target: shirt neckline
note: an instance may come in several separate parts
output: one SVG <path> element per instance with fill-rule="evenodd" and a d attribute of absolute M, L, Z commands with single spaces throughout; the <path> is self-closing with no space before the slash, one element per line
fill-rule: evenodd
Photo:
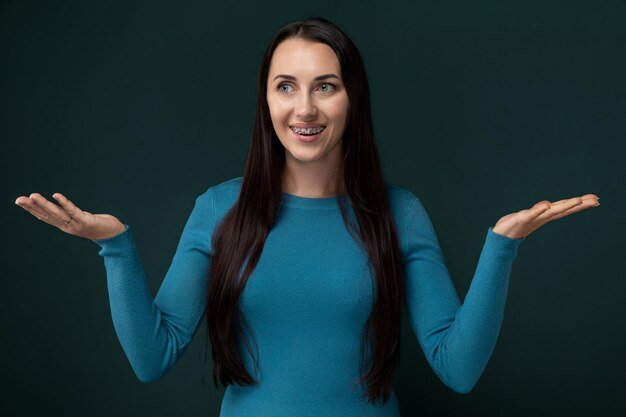
<path fill-rule="evenodd" d="M 324 208 L 335 208 L 339 206 L 339 199 L 346 199 L 347 195 L 338 195 L 329 197 L 315 198 L 298 196 L 290 193 L 282 192 L 282 204 L 286 206 L 313 209 Z"/>

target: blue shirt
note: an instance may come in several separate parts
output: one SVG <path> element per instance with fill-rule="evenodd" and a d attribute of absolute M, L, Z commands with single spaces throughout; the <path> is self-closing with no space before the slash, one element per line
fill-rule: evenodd
<path fill-rule="evenodd" d="M 227 387 L 222 401 L 220 417 L 258 416 L 289 417 L 297 416 L 396 417 L 400 415 L 395 392 L 386 404 L 371 404 L 361 397 L 365 387 L 354 384 L 359 375 L 359 349 L 364 326 L 373 305 L 373 288 L 365 251 L 352 239 L 339 212 L 338 197 L 309 198 L 283 193 L 283 200 L 277 220 L 266 241 L 261 257 L 240 298 L 240 310 L 253 330 L 258 349 L 259 370 L 255 370 L 252 358 L 241 340 L 239 350 L 245 365 L 258 384 L 244 387 L 232 384 Z M 489 227 L 472 283 L 462 305 L 459 299 L 444 260 L 434 228 L 419 198 L 405 188 L 385 182 L 392 213 L 398 229 L 405 279 L 404 303 L 412 328 L 429 363 L 442 382 L 458 393 L 468 393 L 480 377 L 494 349 L 502 321 L 511 267 L 523 238 L 513 239 L 496 233 Z M 203 320 L 208 289 L 208 274 L 212 256 L 211 238 L 216 226 L 238 198 L 242 177 L 237 177 L 211 187 L 197 198 L 183 231 L 173 259 L 156 297 L 152 297 L 129 224 L 123 232 L 109 239 L 93 240 L 101 247 L 99 254 L 104 258 L 113 324 L 128 359 L 139 379 L 145 383 L 157 379 L 173 366 L 185 351 Z M 351 218 L 355 214 L 348 205 Z"/>

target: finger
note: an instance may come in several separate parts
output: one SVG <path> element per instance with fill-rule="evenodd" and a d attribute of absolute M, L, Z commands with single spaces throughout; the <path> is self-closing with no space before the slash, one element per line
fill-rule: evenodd
<path fill-rule="evenodd" d="M 30 195 L 31 199 L 37 206 L 48 214 L 50 220 L 52 220 L 55 224 L 59 225 L 63 224 L 70 219 L 70 215 L 62 208 L 44 198 L 44 197 L 37 193 L 34 193 Z"/>
<path fill-rule="evenodd" d="M 21 207 L 28 211 L 39 219 L 42 218 L 47 218 L 50 216 L 45 211 L 37 206 L 33 200 L 28 197 L 24 197 L 20 201 L 16 203 Z"/>
<path fill-rule="evenodd" d="M 57 227 L 57 225 L 50 221 L 49 215 L 39 208 L 31 201 L 22 201 L 19 205 L 25 210 L 38 219 L 53 226 Z"/>
<path fill-rule="evenodd" d="M 597 195 L 593 194 L 586 194 L 581 197 L 583 200 L 592 199 L 592 201 L 596 201 L 600 198 Z"/>
<path fill-rule="evenodd" d="M 588 194 L 581 197 L 576 197 L 558 201 L 560 202 L 552 203 L 551 205 L 554 210 L 554 215 L 559 215 L 563 213 L 571 213 L 579 211 L 598 205 L 597 201 L 598 197 L 592 194 Z"/>
<path fill-rule="evenodd" d="M 552 203 L 547 200 L 542 200 L 531 207 L 530 209 L 521 211 L 526 214 L 528 220 L 534 221 L 541 217 L 545 217 L 549 215 L 548 213 L 552 207 Z"/>
<path fill-rule="evenodd" d="M 559 214 L 582 204 L 583 204 L 583 200 L 580 196 L 568 199 L 561 200 L 558 202 L 551 204 L 551 208 L 554 212 L 554 214 Z"/>
<path fill-rule="evenodd" d="M 583 200 L 584 204 L 588 204 L 593 207 L 599 205 L 599 197 L 593 194 L 587 194 L 581 197 Z"/>
<path fill-rule="evenodd" d="M 537 210 L 536 216 L 533 220 L 543 225 L 544 224 L 556 218 L 556 216 L 565 211 L 580 204 L 580 201 L 570 201 L 573 199 L 568 199 L 564 200 L 560 200 L 557 202 L 552 203 L 548 202 L 548 206 L 546 210 L 545 201 L 541 203 L 541 209 Z"/>
<path fill-rule="evenodd" d="M 75 205 L 75 204 L 60 193 L 56 193 L 52 195 L 52 196 L 75 221 L 79 223 L 83 220 L 84 212 Z"/>
<path fill-rule="evenodd" d="M 541 223 L 542 225 L 550 221 L 558 219 L 566 216 L 586 209 L 597 205 L 597 199 L 595 195 L 592 194 L 581 197 L 576 197 L 568 199 L 560 200 L 554 203 L 550 203 L 550 209 L 541 212 L 534 220 L 535 221 Z"/>
<path fill-rule="evenodd" d="M 583 199 L 580 204 L 572 205 L 564 207 L 564 209 L 559 212 L 555 213 L 549 220 L 555 220 L 569 215 L 578 212 L 585 210 L 591 207 L 594 207 L 598 205 L 596 197 L 588 199 Z"/>
<path fill-rule="evenodd" d="M 516 215 L 520 222 L 526 226 L 524 227 L 529 227 L 529 225 L 540 225 L 542 219 L 546 217 L 540 217 L 551 208 L 550 201 L 544 200 L 537 203 L 530 208 L 519 211 Z M 526 234 L 527 236 L 532 230 Z"/>
<path fill-rule="evenodd" d="M 565 199 L 564 199 L 551 203 L 546 200 L 541 201 L 543 202 L 547 202 L 551 204 L 553 206 L 562 207 L 562 205 L 566 205 L 578 199 L 582 199 L 583 204 L 593 203 L 595 206 L 595 204 L 599 198 L 599 197 L 594 194 L 587 194 L 580 197 L 576 197 Z"/>

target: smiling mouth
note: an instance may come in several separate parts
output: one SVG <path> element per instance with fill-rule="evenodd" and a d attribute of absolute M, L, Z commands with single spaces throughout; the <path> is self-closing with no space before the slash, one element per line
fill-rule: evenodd
<path fill-rule="evenodd" d="M 301 128 L 293 126 L 289 126 L 290 129 L 295 133 L 302 136 L 313 136 L 318 134 L 322 132 L 326 128 L 325 124 L 320 126 L 307 128 Z"/>

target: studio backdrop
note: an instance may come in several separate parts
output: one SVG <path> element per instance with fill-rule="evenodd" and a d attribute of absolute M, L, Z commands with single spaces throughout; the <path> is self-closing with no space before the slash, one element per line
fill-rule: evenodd
<path fill-rule="evenodd" d="M 146 385 L 136 378 L 115 335 L 111 320 L 104 265 L 95 242 L 72 236 L 38 220 L 14 204 L 15 198 L 37 192 L 51 200 L 52 193 L 61 192 L 86 211 L 112 214 L 131 226 L 151 288 L 156 293 L 167 270 L 196 197 L 213 185 L 242 174 L 254 116 L 257 72 L 264 49 L 275 32 L 289 21 L 320 15 L 336 24 L 354 40 L 364 59 L 371 88 L 375 132 L 387 180 L 413 191 L 428 210 L 461 301 L 469 288 L 488 228 L 504 215 L 530 207 L 540 200 L 556 201 L 593 192 L 602 205 L 551 223 L 526 238 L 513 265 L 504 319 L 495 351 L 473 391 L 459 395 L 443 385 L 431 370 L 404 313 L 400 365 L 393 383 L 403 416 L 616 416 L 625 413 L 626 335 L 626 269 L 624 262 L 626 227 L 626 1 L 387 1 L 383 2 L 341 1 L 258 2 L 247 1 L 107 1 L 3 1 L 0 7 L 0 136 L 2 140 L 2 289 L 0 297 L 2 398 L 0 416 L 218 416 L 223 390 L 213 388 L 206 332 L 203 325 L 182 360 L 160 380 Z"/>

